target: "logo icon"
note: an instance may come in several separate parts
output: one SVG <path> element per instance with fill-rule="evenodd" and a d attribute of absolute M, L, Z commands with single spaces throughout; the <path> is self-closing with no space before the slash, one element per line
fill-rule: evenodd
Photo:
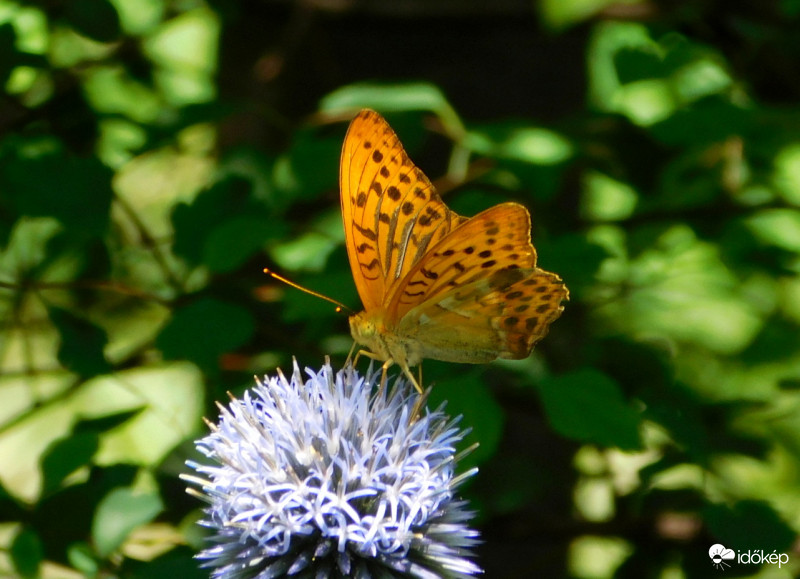
<path fill-rule="evenodd" d="M 735 559 L 735 552 L 731 549 L 727 549 L 721 544 L 713 544 L 709 550 L 709 556 L 712 560 L 712 564 L 715 568 L 723 570 L 727 567 L 731 566 L 727 561 Z"/>

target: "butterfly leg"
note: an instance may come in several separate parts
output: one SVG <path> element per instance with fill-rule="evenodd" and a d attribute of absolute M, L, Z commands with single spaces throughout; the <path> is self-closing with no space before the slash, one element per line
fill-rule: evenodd
<path fill-rule="evenodd" d="M 402 368 L 404 373 L 409 379 L 419 394 L 421 395 L 423 394 L 423 390 L 421 386 L 421 366 L 419 367 L 420 373 L 420 379 L 419 383 L 410 370 L 410 369 L 406 364 Z"/>
<path fill-rule="evenodd" d="M 414 405 L 411 413 L 409 416 L 409 424 L 413 424 L 418 419 L 432 389 L 430 386 L 424 393 L 420 393 Z"/>
<path fill-rule="evenodd" d="M 422 380 L 422 370 L 421 363 L 418 367 L 419 381 L 416 379 L 408 366 L 404 366 L 403 370 L 419 394 L 411 412 L 409 416 L 409 424 L 413 424 L 418 419 L 431 391 L 430 386 L 427 390 L 423 390 L 421 386 Z"/>
<path fill-rule="evenodd" d="M 353 342 L 353 345 L 352 345 L 345 362 L 345 366 L 346 366 L 353 360 L 353 361 L 351 365 L 351 366 L 355 366 L 355 361 L 357 361 L 358 354 L 357 356 L 356 354 L 356 359 L 354 361 L 353 358 L 353 353 L 354 353 L 357 346 L 357 342 Z"/>
<path fill-rule="evenodd" d="M 382 374 L 381 381 L 379 389 L 379 394 L 383 394 L 387 379 L 387 372 L 389 367 L 394 364 L 394 360 L 390 358 L 390 359 L 386 360 L 382 366 Z"/>
<path fill-rule="evenodd" d="M 423 394 L 423 390 L 421 386 L 421 366 L 419 367 L 420 373 L 420 381 L 418 382 L 408 366 L 404 364 L 402 367 L 403 372 L 410 381 L 419 394 Z M 385 360 L 382 367 L 381 392 L 385 385 L 388 369 L 395 363 L 394 359 L 390 358 Z M 361 349 L 356 355 L 354 363 L 354 366 L 359 356 L 363 355 L 374 360 L 381 361 L 382 358 L 371 352 Z"/>
<path fill-rule="evenodd" d="M 370 359 L 378 361 L 384 361 L 381 357 L 367 350 L 359 349 L 355 355 L 352 362 L 352 366 L 355 367 L 357 364 L 359 359 L 362 355 Z M 348 356 L 348 360 L 350 360 L 352 353 L 356 346 L 355 342 Z M 385 369 L 384 372 L 385 375 Z"/>
<path fill-rule="evenodd" d="M 394 360 L 390 358 L 386 360 L 384 360 L 377 355 L 367 350 L 359 349 L 353 360 L 352 367 L 356 366 L 358 359 L 362 355 L 373 360 L 383 361 L 382 368 L 382 375 L 378 393 L 382 393 L 384 390 L 386 382 L 388 369 L 394 364 Z"/>

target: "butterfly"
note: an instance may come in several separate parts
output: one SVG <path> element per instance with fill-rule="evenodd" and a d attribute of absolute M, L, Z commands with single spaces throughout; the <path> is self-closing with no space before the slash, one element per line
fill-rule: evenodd
<path fill-rule="evenodd" d="M 421 394 L 422 390 L 410 369 L 427 359 L 464 363 L 486 363 L 498 358 L 521 359 L 529 355 L 535 343 L 546 335 L 549 325 L 560 316 L 569 292 L 559 276 L 536 267 L 537 255 L 530 238 L 531 223 L 529 211 L 518 203 L 509 202 L 498 204 L 469 219 L 448 209 L 426 175 L 411 161 L 394 131 L 380 114 L 365 108 L 352 120 L 343 143 L 340 168 L 340 192 L 346 244 L 352 275 L 365 310 L 348 318 L 354 342 L 365 348 L 358 353 L 383 362 L 383 372 L 396 363 Z"/>

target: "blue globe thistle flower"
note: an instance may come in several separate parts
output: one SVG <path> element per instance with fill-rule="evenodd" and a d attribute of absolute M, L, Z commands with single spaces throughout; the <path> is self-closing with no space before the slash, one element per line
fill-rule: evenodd
<path fill-rule="evenodd" d="M 426 579 L 468 577 L 482 571 L 471 559 L 471 549 L 478 543 L 477 532 L 467 526 L 472 514 L 454 493 L 458 486 L 477 472 L 476 468 L 456 477 L 455 445 L 467 432 L 458 428 L 459 418 L 449 419 L 442 408 L 411 418 L 418 397 L 400 378 L 389 392 L 371 393 L 380 373 L 364 379 L 351 366 L 335 374 L 328 362 L 318 373 L 308 370 L 305 382 L 296 363 L 290 380 L 279 372 L 277 377 L 269 377 L 222 409 L 219 423 L 211 426 L 212 433 L 196 442 L 198 449 L 216 464 L 186 463 L 199 474 L 182 477 L 201 490 L 189 489 L 208 503 L 202 525 L 213 529 L 212 546 L 198 554 L 215 579 L 236 579 L 290 577 L 414 577 Z"/>

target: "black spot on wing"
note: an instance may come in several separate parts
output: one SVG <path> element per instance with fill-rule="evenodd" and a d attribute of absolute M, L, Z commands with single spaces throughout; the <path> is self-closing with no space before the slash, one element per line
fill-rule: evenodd
<path fill-rule="evenodd" d="M 370 241 L 376 241 L 377 237 L 376 232 L 368 228 L 362 227 L 356 223 L 352 223 L 353 227 L 358 230 L 358 232 Z"/>

